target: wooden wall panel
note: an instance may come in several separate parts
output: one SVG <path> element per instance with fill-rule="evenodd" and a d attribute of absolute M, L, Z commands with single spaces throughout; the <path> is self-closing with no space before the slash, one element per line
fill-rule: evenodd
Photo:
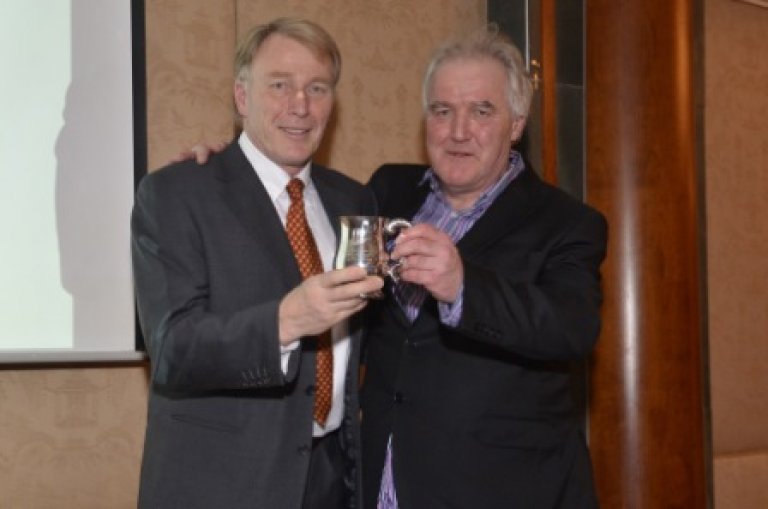
<path fill-rule="evenodd" d="M 768 57 L 768 37 L 768 9 L 727 0 L 708 1 L 706 108 L 708 260 L 710 295 L 710 342 L 711 346 L 713 425 L 715 454 L 761 450 L 768 455 Z"/>
<path fill-rule="evenodd" d="M 590 0 L 586 10 L 587 200 L 606 213 L 609 223 L 609 252 L 603 271 L 605 295 L 603 332 L 595 354 L 591 384 L 590 439 L 600 500 L 604 507 L 655 508 L 659 507 L 687 509 L 707 507 L 707 472 L 702 319 L 703 315 L 699 179 L 695 101 L 696 87 L 694 70 L 696 26 L 693 0 L 645 0 L 641 2 L 617 2 L 613 0 Z"/>
<path fill-rule="evenodd" d="M 557 13 L 555 0 L 540 0 L 541 55 L 540 63 L 543 80 L 539 83 L 541 99 L 542 159 L 541 177 L 546 181 L 554 185 L 558 185 L 558 164 L 557 155 L 558 151 L 557 84 L 557 38 L 555 17 Z"/>
<path fill-rule="evenodd" d="M 768 37 L 768 9 L 731 0 L 706 0 L 705 23 L 706 30 L 705 123 L 709 316 L 715 509 L 762 509 L 768 506 L 768 354 L 768 200 L 768 94 L 764 85 L 768 83 Z"/>

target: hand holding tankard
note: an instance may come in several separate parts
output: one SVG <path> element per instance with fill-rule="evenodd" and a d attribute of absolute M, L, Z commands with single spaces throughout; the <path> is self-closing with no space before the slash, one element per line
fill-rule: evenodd
<path fill-rule="evenodd" d="M 391 243 L 397 236 L 402 229 L 410 227 L 411 223 L 404 219 L 393 219 L 377 216 L 340 216 L 340 235 L 334 268 L 338 269 L 350 266 L 359 266 L 365 268 L 368 274 L 389 277 L 396 282 L 399 276 L 399 271 L 402 264 L 401 260 L 392 260 L 389 255 Z M 383 293 L 379 291 L 374 294 L 364 295 L 371 298 L 383 298 Z"/>

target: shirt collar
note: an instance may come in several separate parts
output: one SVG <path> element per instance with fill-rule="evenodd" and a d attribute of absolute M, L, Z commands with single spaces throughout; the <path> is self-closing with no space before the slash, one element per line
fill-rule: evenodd
<path fill-rule="evenodd" d="M 485 210 L 489 202 L 494 200 L 508 184 L 516 178 L 525 168 L 525 164 L 519 152 L 511 149 L 508 160 L 508 167 L 498 180 L 487 189 L 483 193 L 473 205 L 472 207 L 457 212 L 457 214 L 471 214 L 475 211 L 480 210 Z M 441 202 L 448 203 L 441 188 L 439 180 L 433 168 L 430 167 L 419 182 L 419 186 L 423 185 L 427 183 L 431 190 Z"/>
<path fill-rule="evenodd" d="M 310 187 L 313 187 L 311 178 L 311 164 L 309 161 L 296 176 L 292 177 L 260 151 L 243 131 L 240 135 L 238 142 L 246 157 L 264 186 L 272 201 L 275 202 L 281 194 L 286 192 L 285 187 L 292 178 L 298 178 L 302 180 L 305 185 L 305 190 Z"/>

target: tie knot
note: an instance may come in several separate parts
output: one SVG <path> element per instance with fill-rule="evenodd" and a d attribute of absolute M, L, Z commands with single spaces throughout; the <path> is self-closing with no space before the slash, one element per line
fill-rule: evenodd
<path fill-rule="evenodd" d="M 286 186 L 286 190 L 292 202 L 298 201 L 302 200 L 303 196 L 303 192 L 304 184 L 302 180 L 297 178 L 292 178 Z"/>

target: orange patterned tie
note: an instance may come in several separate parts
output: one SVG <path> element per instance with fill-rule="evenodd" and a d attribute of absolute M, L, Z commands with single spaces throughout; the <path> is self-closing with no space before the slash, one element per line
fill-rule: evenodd
<path fill-rule="evenodd" d="M 286 187 L 291 203 L 287 213 L 286 224 L 286 232 L 303 278 L 323 272 L 323 265 L 314 239 L 306 218 L 303 197 L 304 184 L 299 178 L 293 178 Z M 329 329 L 317 336 L 316 373 L 316 389 L 314 405 L 314 418 L 319 425 L 324 426 L 331 406 L 333 383 L 333 355 L 331 345 L 331 334 Z"/>

